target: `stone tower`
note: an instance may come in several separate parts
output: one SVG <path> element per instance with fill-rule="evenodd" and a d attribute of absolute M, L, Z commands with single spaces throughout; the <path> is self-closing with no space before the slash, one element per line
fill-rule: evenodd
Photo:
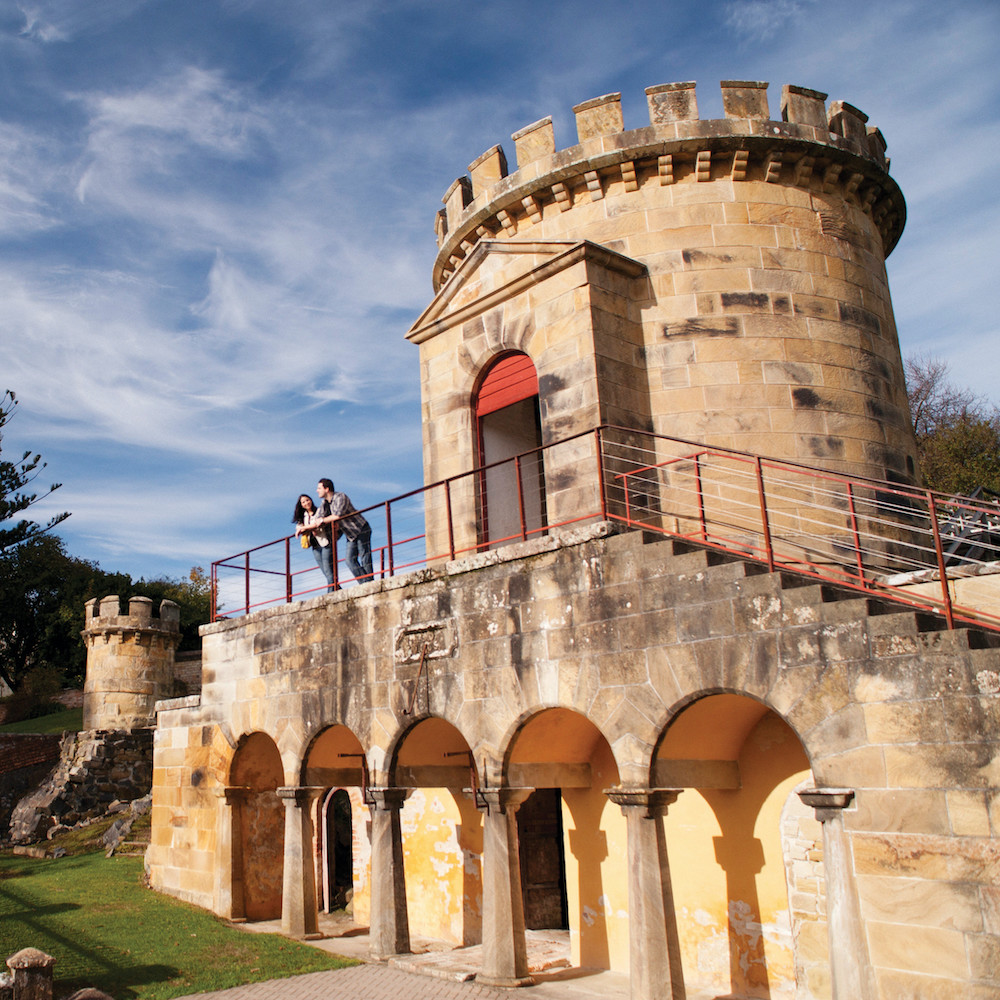
<path fill-rule="evenodd" d="M 154 726 L 156 701 L 173 695 L 174 655 L 181 638 L 178 605 L 168 599 L 161 602 L 158 619 L 152 616 L 153 602 L 147 597 L 131 597 L 127 615 L 120 614 L 120 601 L 116 595 L 87 602 L 83 637 L 87 650 L 87 662 L 84 692 L 84 730 L 127 730 Z"/>
<path fill-rule="evenodd" d="M 783 87 L 779 116 L 771 116 L 766 82 L 723 81 L 721 121 L 699 119 L 694 82 L 648 88 L 649 124 L 626 132 L 617 92 L 574 107 L 579 144 L 557 151 L 551 117 L 513 134 L 517 169 L 511 173 L 502 147 L 488 149 L 448 191 L 437 220 L 438 252 L 433 271 L 435 299 L 408 333 L 421 355 L 425 482 L 435 482 L 489 460 L 489 402 L 482 399 L 496 364 L 521 358 L 535 380 L 539 446 L 601 424 L 722 447 L 881 480 L 914 483 L 919 473 L 884 262 L 905 225 L 905 201 L 889 173 L 883 136 L 856 107 L 799 86 Z M 570 517 L 584 502 L 594 448 L 582 444 L 577 453 L 545 462 L 545 501 L 550 524 Z M 524 451 L 531 435 L 518 431 L 503 455 Z M 428 533 L 433 538 L 436 519 L 428 512 Z"/>

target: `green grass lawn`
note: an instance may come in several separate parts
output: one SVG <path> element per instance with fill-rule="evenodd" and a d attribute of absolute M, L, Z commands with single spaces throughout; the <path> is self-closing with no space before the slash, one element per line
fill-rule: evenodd
<path fill-rule="evenodd" d="M 155 893 L 143 886 L 141 858 L 104 857 L 103 853 L 84 853 L 51 860 L 32 859 L 6 854 L 0 855 L 0 960 L 29 945 L 55 956 L 55 997 L 64 996 L 83 986 L 95 986 L 120 1000 L 139 998 L 162 1000 L 191 993 L 221 989 L 246 983 L 356 964 L 277 935 L 242 932 L 201 909 Z"/>
<path fill-rule="evenodd" d="M 0 726 L 0 733 L 43 734 L 57 734 L 66 731 L 78 732 L 82 729 L 83 721 L 83 709 L 81 708 L 67 709 L 37 718 Z"/>

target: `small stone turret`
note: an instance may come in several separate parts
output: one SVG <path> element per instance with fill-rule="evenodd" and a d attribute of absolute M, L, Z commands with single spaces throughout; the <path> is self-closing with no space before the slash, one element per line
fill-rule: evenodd
<path fill-rule="evenodd" d="M 159 607 L 159 618 L 153 618 L 153 601 L 145 597 L 131 597 L 127 615 L 120 614 L 120 600 L 118 595 L 87 601 L 83 637 L 87 650 L 87 663 L 84 693 L 84 730 L 128 730 L 155 725 L 154 707 L 157 700 L 172 696 L 175 652 L 180 640 L 179 605 L 166 599 Z"/>

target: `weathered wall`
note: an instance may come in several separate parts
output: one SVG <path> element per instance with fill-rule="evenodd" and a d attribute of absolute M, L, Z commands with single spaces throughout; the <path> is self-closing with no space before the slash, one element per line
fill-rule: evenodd
<path fill-rule="evenodd" d="M 619 896 L 586 895 L 599 882 L 614 883 L 620 818 L 605 806 L 596 814 L 611 766 L 620 785 L 685 787 L 664 821 L 685 938 L 684 965 L 689 982 L 717 982 L 719 965 L 702 977 L 700 959 L 729 919 L 732 963 L 758 985 L 765 965 L 772 997 L 781 996 L 794 968 L 817 964 L 815 934 L 806 957 L 790 935 L 822 907 L 822 892 L 805 890 L 812 867 L 800 865 L 797 899 L 790 906 L 783 885 L 785 866 L 817 857 L 798 858 L 807 830 L 781 813 L 808 765 L 814 783 L 856 791 L 844 818 L 864 936 L 883 995 L 996 989 L 998 830 L 998 695 L 994 685 L 1000 654 L 973 631 L 940 631 L 940 623 L 749 567 L 600 525 L 389 580 L 356 597 L 349 591 L 204 627 L 204 693 L 160 708 L 154 755 L 153 842 L 148 857 L 154 886 L 225 914 L 231 906 L 233 857 L 223 806 L 237 748 L 256 732 L 275 744 L 285 785 L 358 786 L 359 762 L 339 755 L 358 745 L 366 755 L 372 784 L 415 787 L 413 809 L 440 824 L 440 858 L 478 847 L 463 843 L 455 810 L 470 773 L 442 753 L 472 751 L 481 783 L 563 788 L 568 871 L 578 864 L 569 921 L 577 956 L 625 969 L 629 960 Z M 426 927 L 466 940 L 469 909 L 456 883 L 439 909 L 414 907 L 413 931 Z M 728 742 L 704 742 L 705 726 L 682 727 L 704 698 L 722 694 L 731 698 L 717 716 Z M 584 799 L 609 848 L 605 861 L 573 843 Z M 430 739 L 406 759 L 407 736 L 433 720 L 447 739 L 435 764 Z M 324 732 L 340 741 L 327 761 L 350 774 L 310 772 L 310 754 Z M 760 841 L 758 863 L 725 867 L 747 838 Z M 532 736 L 534 722 L 555 719 L 555 739 Z M 417 822 L 407 835 L 412 849 L 428 827 Z M 408 878 L 422 877 L 412 850 Z M 822 976 L 811 976 L 815 995 L 823 996 Z"/>
<path fill-rule="evenodd" d="M 436 297 L 407 335 L 420 346 L 426 483 L 474 466 L 474 432 L 468 407 L 478 373 L 490 358 L 507 349 L 528 353 L 539 373 L 543 436 L 547 443 L 605 422 L 880 479 L 914 482 L 916 454 L 884 261 L 901 233 L 906 207 L 888 172 L 884 142 L 859 110 L 814 91 L 785 86 L 772 121 L 766 84 L 723 82 L 724 120 L 700 120 L 693 83 L 648 89 L 649 124 L 625 131 L 619 94 L 607 95 L 574 108 L 579 144 L 556 151 L 551 118 L 515 133 L 517 169 L 511 172 L 499 146 L 482 155 L 448 191 L 438 225 L 439 252 L 434 271 Z"/>

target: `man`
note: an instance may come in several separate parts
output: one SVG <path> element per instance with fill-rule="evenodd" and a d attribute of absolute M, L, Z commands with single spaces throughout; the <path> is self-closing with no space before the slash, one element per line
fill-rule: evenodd
<path fill-rule="evenodd" d="M 370 526 L 364 517 L 356 511 L 347 495 L 342 492 L 335 492 L 333 482 L 327 478 L 319 479 L 316 492 L 321 501 L 318 524 L 329 525 L 336 521 L 337 538 L 342 534 L 347 540 L 346 561 L 356 580 L 362 582 L 372 579 L 371 532 Z"/>

